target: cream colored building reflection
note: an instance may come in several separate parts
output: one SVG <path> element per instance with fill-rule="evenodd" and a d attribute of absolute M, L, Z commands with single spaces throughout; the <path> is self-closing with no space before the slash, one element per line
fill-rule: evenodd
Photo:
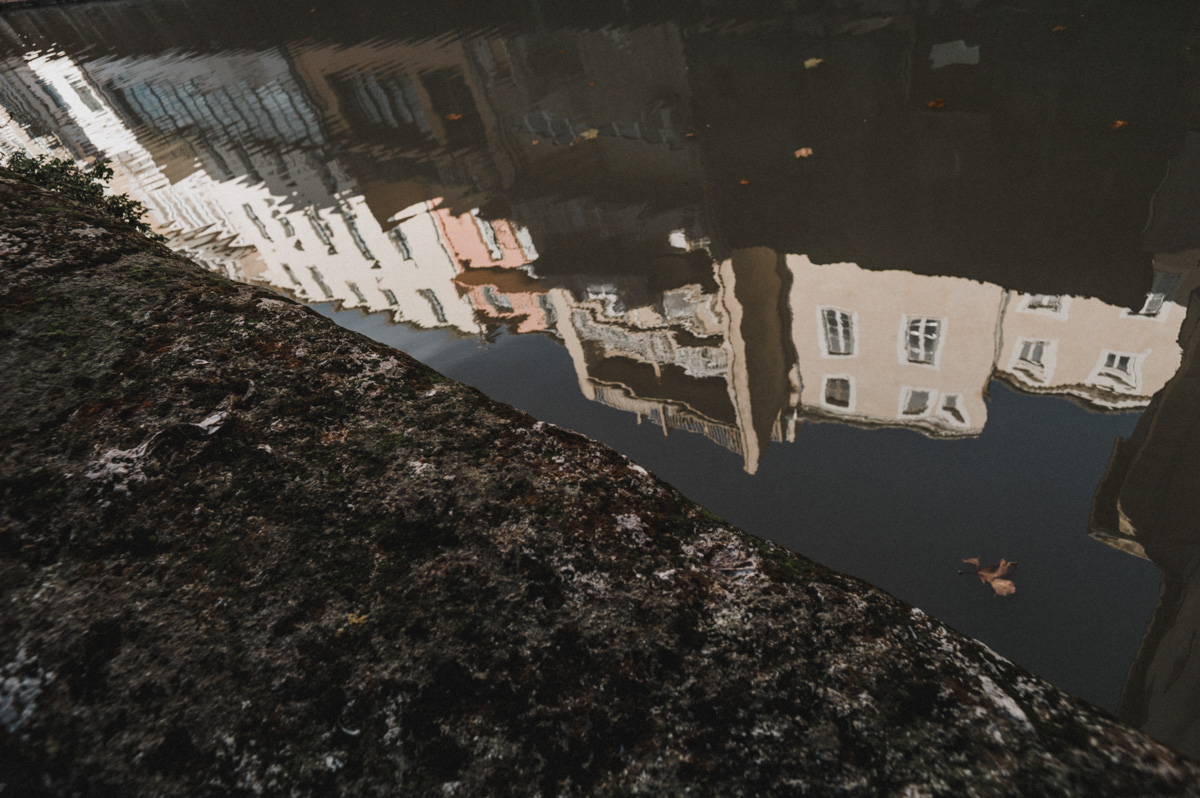
<path fill-rule="evenodd" d="M 817 265 L 801 254 L 786 258 L 793 280 L 790 296 L 793 323 L 791 332 L 802 378 L 801 406 L 806 415 L 872 426 L 905 426 L 938 436 L 962 437 L 981 433 L 988 413 L 983 394 L 994 370 L 999 322 L 1006 293 L 1001 287 L 960 278 L 918 276 L 904 272 L 868 272 L 851 263 Z"/>
<path fill-rule="evenodd" d="M 1121 309 L 1092 298 L 1013 294 L 1004 317 L 1001 351 L 997 363 L 998 374 L 1016 388 L 1028 392 L 1066 396 L 1091 407 L 1105 410 L 1140 409 L 1175 374 L 1181 362 L 1177 336 L 1186 314 L 1186 298 L 1200 283 L 1200 272 L 1196 267 L 1200 252 L 1161 254 L 1154 257 L 1154 279 L 1142 308 Z"/>
<path fill-rule="evenodd" d="M 1156 256 L 1154 281 L 1141 309 L 1121 309 L 1092 298 L 1027 295 L 967 279 L 864 270 L 852 263 L 815 264 L 804 255 L 779 256 L 761 249 L 739 251 L 713 268 L 719 290 L 707 295 L 698 284 L 664 293 L 654 306 L 625 308 L 615 287 L 595 286 L 582 299 L 561 288 L 550 292 L 558 333 L 572 355 L 581 391 L 589 398 L 648 419 L 664 428 L 698 432 L 742 456 L 746 471 L 753 474 L 769 441 L 793 440 L 802 420 L 829 420 L 861 426 L 909 428 L 934 437 L 979 436 L 987 421 L 986 386 L 998 376 L 1020 391 L 1066 397 L 1099 412 L 1143 408 L 1178 368 L 1180 355 L 1176 339 L 1186 311 L 1178 302 L 1200 284 L 1199 253 Z M 790 283 L 784 314 L 780 310 L 783 269 Z"/>

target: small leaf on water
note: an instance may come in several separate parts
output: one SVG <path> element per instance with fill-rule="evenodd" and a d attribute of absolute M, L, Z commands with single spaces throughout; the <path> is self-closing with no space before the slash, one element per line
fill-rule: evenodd
<path fill-rule="evenodd" d="M 806 69 L 811 69 L 816 67 L 824 62 L 824 59 L 815 57 L 807 59 L 803 62 Z"/>
<path fill-rule="evenodd" d="M 1011 580 L 1006 578 L 1011 575 L 1017 566 L 1017 562 L 1009 562 L 1002 558 L 999 563 L 981 569 L 979 559 L 974 557 L 962 560 L 965 564 L 974 565 L 977 569 L 973 574 L 978 576 L 983 583 L 990 585 L 997 596 L 1005 596 L 1012 595 L 1016 589 L 1015 585 Z M 959 571 L 959 573 L 973 573 Z"/>
<path fill-rule="evenodd" d="M 932 109 L 937 109 L 941 108 L 945 106 L 946 102 L 944 98 L 937 98 L 928 102 L 927 106 Z"/>
<path fill-rule="evenodd" d="M 450 121 L 455 121 L 463 119 L 463 115 L 459 113 L 450 113 L 445 116 L 445 120 L 446 119 Z"/>
<path fill-rule="evenodd" d="M 1053 28 L 1051 32 L 1058 33 L 1062 32 L 1067 29 L 1066 26 L 1058 25 Z"/>
<path fill-rule="evenodd" d="M 750 181 L 747 179 L 739 179 L 739 184 L 743 186 L 747 186 L 750 185 Z"/>
<path fill-rule="evenodd" d="M 1110 127 L 1114 130 L 1123 128 L 1128 126 L 1129 122 L 1125 120 L 1115 120 Z"/>
<path fill-rule="evenodd" d="M 798 149 L 793 153 L 796 158 L 807 158 L 814 154 L 812 148 L 806 147 Z"/>

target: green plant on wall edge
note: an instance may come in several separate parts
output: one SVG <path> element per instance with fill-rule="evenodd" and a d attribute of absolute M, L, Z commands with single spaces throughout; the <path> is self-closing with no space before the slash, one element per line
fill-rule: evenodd
<path fill-rule="evenodd" d="M 31 157 L 22 153 L 14 153 L 4 165 L 11 172 L 34 183 L 71 199 L 79 201 L 129 225 L 139 232 L 157 241 L 165 240 L 163 236 L 152 232 L 150 226 L 141 219 L 148 212 L 144 204 L 125 195 L 105 194 L 106 185 L 114 173 L 107 159 L 100 159 L 85 167 L 81 167 L 70 159 L 60 158 L 49 159 L 45 156 Z"/>

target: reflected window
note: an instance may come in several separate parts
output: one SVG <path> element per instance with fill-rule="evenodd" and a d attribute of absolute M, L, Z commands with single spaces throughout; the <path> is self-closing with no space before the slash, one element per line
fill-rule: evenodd
<path fill-rule="evenodd" d="M 486 145 L 487 141 L 485 128 L 476 107 L 474 97 L 463 76 L 454 70 L 444 69 L 427 73 L 420 78 L 436 114 L 441 119 L 448 143 L 458 146 Z"/>
<path fill-rule="evenodd" d="M 280 265 L 292 283 L 297 286 L 302 286 L 302 284 L 288 264 L 284 263 Z"/>
<path fill-rule="evenodd" d="M 941 410 L 942 414 L 950 418 L 959 424 L 966 424 L 966 419 L 961 404 L 961 396 L 954 394 L 948 394 L 943 397 L 942 401 Z"/>
<path fill-rule="evenodd" d="M 421 289 L 417 291 L 430 305 L 436 318 L 439 323 L 447 323 L 447 318 L 442 304 L 434 292 L 430 289 Z"/>
<path fill-rule="evenodd" d="M 828 406 L 836 408 L 848 409 L 851 405 L 852 395 L 852 384 L 849 377 L 827 377 L 825 380 L 823 402 Z"/>
<path fill-rule="evenodd" d="M 322 273 L 315 267 L 309 267 L 310 273 L 313 278 L 320 288 L 327 299 L 333 299 L 334 295 L 327 283 L 324 280 Z"/>
<path fill-rule="evenodd" d="M 289 238 L 294 237 L 295 233 L 294 227 L 286 216 L 280 214 L 278 210 L 272 211 L 272 217 L 276 219 L 284 230 L 285 235 Z"/>
<path fill-rule="evenodd" d="M 70 84 L 73 89 L 87 108 L 92 111 L 98 113 L 103 110 L 102 106 L 93 93 L 90 87 L 82 83 L 74 82 Z"/>
<path fill-rule="evenodd" d="M 1033 310 L 1045 310 L 1057 313 L 1062 311 L 1062 297 L 1055 295 L 1031 295 L 1027 304 L 1027 308 Z"/>
<path fill-rule="evenodd" d="M 1018 312 L 1054 316 L 1066 320 L 1069 307 L 1070 297 L 1065 295 L 1027 294 L 1022 296 L 1017 308 Z"/>
<path fill-rule="evenodd" d="M 471 210 L 472 217 L 488 250 L 492 260 L 501 260 L 504 254 L 499 244 L 494 226 L 491 221 L 483 218 L 480 214 L 478 208 Z"/>
<path fill-rule="evenodd" d="M 305 209 L 305 215 L 318 238 L 327 248 L 327 254 L 333 255 L 338 253 L 331 239 L 331 229 L 320 218 L 315 208 L 311 205 Z"/>
<path fill-rule="evenodd" d="M 42 79 L 38 77 L 37 84 L 53 102 L 58 109 L 65 109 L 69 108 L 62 97 L 54 87 Z"/>
<path fill-rule="evenodd" d="M 268 241 L 273 240 L 269 234 L 265 225 L 262 220 L 258 217 L 249 203 L 245 203 L 242 207 L 244 212 L 247 217 L 257 228 L 261 236 Z"/>
<path fill-rule="evenodd" d="M 418 146 L 432 138 L 432 129 L 426 117 L 417 89 L 408 76 L 397 72 L 382 75 L 367 71 L 329 76 L 328 80 L 339 101 L 339 106 L 344 116 L 357 133 L 367 135 L 386 136 L 389 140 L 410 146 Z"/>
<path fill-rule="evenodd" d="M 1036 381 L 1044 381 L 1046 376 L 1046 358 L 1050 344 L 1042 340 L 1033 340 L 1027 339 L 1021 341 L 1014 369 L 1022 372 Z"/>
<path fill-rule="evenodd" d="M 929 410 L 931 402 L 932 391 L 923 389 L 908 389 L 905 395 L 904 402 L 902 408 L 902 415 L 907 416 L 920 416 L 925 414 Z"/>
<path fill-rule="evenodd" d="M 1143 306 L 1135 315 L 1154 318 L 1158 316 L 1167 298 L 1172 292 L 1179 279 L 1179 275 L 1164 272 L 1156 270 L 1154 276 L 1154 280 L 1151 291 L 1147 295 Z"/>
<path fill-rule="evenodd" d="M 1040 367 L 1044 365 L 1044 353 L 1047 345 L 1045 341 L 1037 340 L 1026 340 L 1022 342 L 1019 358 L 1023 363 Z"/>
<path fill-rule="evenodd" d="M 908 319 L 906 335 L 906 349 L 908 362 L 917 364 L 934 365 L 939 348 L 944 324 L 941 320 L 924 317 L 917 317 Z"/>
<path fill-rule="evenodd" d="M 510 313 L 514 312 L 513 306 L 507 297 L 497 292 L 494 287 L 485 285 L 482 288 L 483 295 L 487 302 L 496 310 L 503 313 Z"/>
<path fill-rule="evenodd" d="M 1138 384 L 1138 372 L 1139 360 L 1137 355 L 1106 350 L 1102 353 L 1100 363 L 1096 373 L 1098 377 L 1107 379 L 1118 388 L 1136 388 Z"/>
<path fill-rule="evenodd" d="M 391 241 L 402 256 L 404 260 L 409 261 L 413 260 L 412 252 L 407 239 L 399 226 L 391 228 L 388 234 Z"/>
<path fill-rule="evenodd" d="M 832 308 L 825 308 L 821 310 L 827 355 L 836 356 L 850 356 L 854 354 L 854 338 L 853 321 L 850 313 L 845 311 Z"/>

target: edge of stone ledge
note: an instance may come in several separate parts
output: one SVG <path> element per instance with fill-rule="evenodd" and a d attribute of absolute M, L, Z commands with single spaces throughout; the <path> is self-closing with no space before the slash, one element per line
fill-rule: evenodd
<path fill-rule="evenodd" d="M 1200 794 L 1200 769 L 1185 757 L 1055 688 L 895 597 L 727 524 L 607 446 L 520 413 L 262 288 L 232 283 L 85 209 L 0 172 L 0 362 L 15 379 L 0 395 L 0 599 L 9 609 L 0 625 L 0 758 L 30 768 L 49 794 L 122 790 L 172 795 L 228 792 L 374 794 L 401 779 L 408 792 L 457 791 L 674 792 L 696 786 L 738 794 L 869 789 L 903 793 Z"/>

